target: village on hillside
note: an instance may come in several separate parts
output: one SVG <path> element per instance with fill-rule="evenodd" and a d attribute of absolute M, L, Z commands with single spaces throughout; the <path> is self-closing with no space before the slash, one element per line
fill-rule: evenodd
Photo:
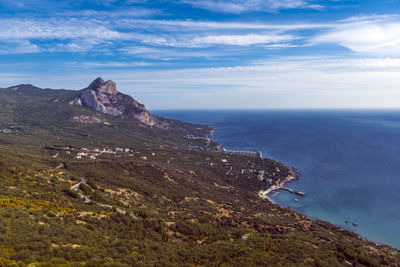
<path fill-rule="evenodd" d="M 265 198 L 273 202 L 272 198 L 279 194 L 279 190 L 285 190 L 304 197 L 305 193 L 293 190 L 285 186 L 288 182 L 298 178 L 298 173 L 293 169 L 288 170 L 282 165 L 271 166 L 266 165 L 267 159 L 264 159 L 261 152 L 228 150 L 207 138 L 190 135 L 183 136 L 189 143 L 186 151 L 197 151 L 200 153 L 203 151 L 211 151 L 215 152 L 215 158 L 206 158 L 204 163 L 210 168 L 217 169 L 221 174 L 231 179 L 246 180 L 250 182 L 260 183 L 264 189 L 259 192 L 260 197 Z M 185 150 L 181 150 L 176 147 L 170 147 L 161 145 L 153 152 L 148 146 L 146 150 L 138 151 L 131 147 L 99 148 L 100 147 L 88 148 L 89 147 L 74 148 L 70 146 L 63 146 L 56 149 L 57 153 L 51 156 L 54 158 L 58 157 L 62 152 L 66 156 L 79 160 L 96 160 L 102 155 L 108 155 L 112 157 L 134 157 L 140 160 L 147 161 L 149 157 L 154 158 L 158 153 L 161 160 L 163 157 L 168 165 L 174 160 L 173 154 L 181 155 Z M 200 161 L 194 165 L 201 165 Z M 49 148 L 51 151 L 55 148 Z M 268 195 L 273 192 L 272 196 Z"/>
<path fill-rule="evenodd" d="M 134 156 L 135 151 L 131 148 L 125 148 L 117 147 L 113 149 L 109 148 L 97 148 L 99 147 L 92 148 L 88 148 L 84 147 L 80 148 L 74 148 L 67 146 L 63 147 L 60 147 L 62 148 L 60 149 L 64 151 L 66 155 L 70 155 L 74 157 L 76 159 L 90 159 L 95 160 L 99 156 L 102 154 L 108 154 L 115 155 L 119 153 L 124 153 L 129 155 L 130 156 Z M 60 152 L 57 152 L 56 154 L 51 157 L 55 158 L 58 157 Z M 147 156 L 140 156 L 139 158 L 144 159 L 142 160 L 147 160 Z M 156 153 L 152 153 L 153 157 Z"/>

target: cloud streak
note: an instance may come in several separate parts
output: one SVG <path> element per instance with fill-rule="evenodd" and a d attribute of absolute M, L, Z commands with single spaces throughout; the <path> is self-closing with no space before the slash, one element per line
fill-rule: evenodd
<path fill-rule="evenodd" d="M 354 22 L 356 23 L 350 23 L 336 28 L 326 33 L 316 36 L 310 40 L 310 44 L 314 45 L 323 44 L 338 44 L 356 52 L 376 54 L 400 54 L 400 22 L 376 23 Z"/>
<path fill-rule="evenodd" d="M 285 23 L 277 24 L 225 22 L 178 20 L 130 19 L 113 20 L 115 19 L 100 19 L 95 16 L 82 18 L 74 17 L 61 18 L 55 17 L 45 19 L 13 18 L 6 18 L 0 19 L 0 53 L 36 53 L 66 51 L 70 52 L 105 51 L 112 53 L 129 51 L 123 47 L 146 46 L 150 49 L 157 47 L 191 48 L 195 49 L 202 48 L 230 46 L 259 46 L 265 49 L 287 49 L 305 46 L 320 46 L 328 44 L 335 44 L 349 49 L 355 52 L 388 55 L 396 55 L 400 49 L 400 22 L 398 16 L 368 16 L 354 17 L 344 20 L 328 23 L 307 23 L 289 24 Z"/>
<path fill-rule="evenodd" d="M 77 89 L 84 88 L 90 78 L 100 75 L 115 80 L 120 90 L 146 103 L 149 108 L 170 108 L 171 101 L 180 101 L 180 108 L 229 108 L 233 105 L 237 108 L 267 108 L 354 107 L 400 107 L 397 100 L 400 95 L 400 78 L 398 74 L 400 70 L 400 58 L 356 58 L 352 59 L 340 58 L 290 58 L 282 57 L 270 61 L 256 62 L 252 65 L 210 68 L 193 68 L 168 70 L 140 69 L 135 71 L 110 68 L 105 68 L 101 65 L 95 71 L 83 68 L 60 75 L 50 75 L 46 74 L 46 78 L 39 75 L 24 76 L 0 72 L 0 78 L 7 86 L 23 82 L 30 82 L 42 87 L 56 88 L 68 83 L 70 89 Z M 118 62 L 104 62 L 118 66 Z M 83 63 L 77 62 L 77 66 Z M 70 76 L 74 77 L 72 82 Z"/>
<path fill-rule="evenodd" d="M 39 53 L 42 51 L 41 50 L 37 45 L 33 44 L 28 41 L 24 40 L 19 40 L 15 41 L 12 41 L 0 43 L 0 54 L 3 55 L 20 54 L 35 53 Z"/>
<path fill-rule="evenodd" d="M 193 43 L 201 45 L 205 44 L 206 45 L 230 45 L 245 46 L 259 44 L 263 44 L 283 42 L 295 39 L 295 37 L 290 35 L 266 34 L 248 34 L 244 35 L 213 35 L 202 37 L 197 37 L 193 39 Z"/>
<path fill-rule="evenodd" d="M 373 100 L 379 96 L 389 104 L 399 97 L 400 77 L 400 15 L 390 15 L 396 11 L 391 8 L 383 9 L 384 4 L 369 3 L 362 16 L 348 6 L 351 1 L 289 0 L 182 0 L 165 1 L 127 0 L 52 1 L 48 0 L 0 0 L 0 80 L 9 83 L 35 83 L 43 87 L 58 87 L 66 84 L 75 89 L 86 87 L 88 81 L 100 75 L 117 81 L 122 91 L 133 94 L 153 108 L 163 108 L 162 103 L 174 103 L 183 107 L 197 107 L 197 102 L 206 103 L 211 107 L 272 107 L 276 106 L 297 107 L 301 104 L 330 106 L 332 99 L 337 99 L 336 103 L 376 105 Z M 388 14 L 374 14 L 375 10 L 386 10 Z M 361 101 L 356 96 L 361 94 L 370 96 Z M 275 104 L 277 97 L 281 102 Z"/>
<path fill-rule="evenodd" d="M 25 39 L 60 39 L 58 40 L 81 38 L 90 39 L 88 38 L 104 39 L 108 40 L 113 39 L 124 39 L 128 38 L 128 35 L 109 28 L 102 24 L 101 21 L 94 19 L 90 20 L 66 19 L 58 19 L 54 18 L 54 19 L 41 20 L 19 19 L 6 19 L 0 20 L 0 40 Z"/>
<path fill-rule="evenodd" d="M 323 9 L 323 6 L 316 4 L 312 4 L 312 1 L 304 0 L 233 0 L 229 1 L 217 0 L 184 0 L 180 2 L 194 6 L 193 7 L 209 10 L 214 12 L 229 13 L 238 14 L 242 13 L 255 11 L 268 12 L 275 12 L 279 10 L 288 9 Z"/>

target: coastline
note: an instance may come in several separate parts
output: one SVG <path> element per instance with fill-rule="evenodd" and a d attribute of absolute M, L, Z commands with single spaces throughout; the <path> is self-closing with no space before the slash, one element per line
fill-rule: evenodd
<path fill-rule="evenodd" d="M 289 167 L 289 174 L 284 180 L 279 183 L 275 185 L 271 185 L 268 189 L 259 191 L 258 194 L 260 198 L 266 199 L 272 203 L 276 204 L 273 200 L 271 196 L 269 196 L 269 194 L 275 191 L 281 190 L 285 190 L 290 192 L 291 193 L 296 194 L 301 196 L 305 196 L 305 192 L 302 192 L 294 190 L 286 186 L 289 183 L 295 180 L 299 179 L 299 174 L 297 170 L 293 167 Z"/>
<path fill-rule="evenodd" d="M 288 168 L 289 168 L 289 172 L 288 176 L 283 179 L 283 181 L 278 180 L 278 184 L 272 185 L 267 189 L 265 190 L 261 190 L 258 192 L 258 196 L 263 199 L 267 199 L 271 203 L 279 205 L 275 202 L 274 202 L 272 198 L 278 194 L 280 192 L 276 192 L 276 194 L 272 196 L 269 196 L 269 194 L 276 191 L 281 190 L 285 190 L 293 194 L 296 194 L 304 197 L 306 193 L 304 192 L 298 191 L 291 188 L 287 186 L 286 185 L 291 182 L 299 179 L 300 175 L 299 171 L 294 167 L 289 167 L 283 164 Z M 212 142 L 216 143 L 218 148 L 219 148 L 219 152 L 225 153 L 229 153 L 230 151 L 231 150 L 226 150 L 223 145 L 220 144 L 220 143 L 213 140 Z M 216 128 L 212 126 L 206 125 L 214 130 L 210 133 L 208 135 L 207 133 L 205 138 L 202 139 L 205 139 L 210 140 L 211 137 L 215 134 L 216 130 Z M 262 158 L 262 153 L 260 152 L 253 152 L 256 153 L 260 153 L 258 157 Z M 246 152 L 250 153 L 252 152 L 246 151 L 239 151 L 242 152 Z"/>
<path fill-rule="evenodd" d="M 278 184 L 272 185 L 267 189 L 258 191 L 258 196 L 262 199 L 266 199 L 271 203 L 277 205 L 282 206 L 274 201 L 272 198 L 279 194 L 279 190 L 285 190 L 293 194 L 296 194 L 304 197 L 306 193 L 305 192 L 297 191 L 287 186 L 289 183 L 299 179 L 301 174 L 295 167 L 289 167 L 284 164 L 285 166 L 289 168 L 289 174 L 282 181 L 278 180 Z M 376 241 L 369 238 L 351 229 L 342 228 L 344 226 L 333 224 L 342 229 L 350 231 L 355 234 L 361 239 L 367 241 L 372 242 L 377 245 L 382 246 L 390 246 L 397 250 L 397 248 L 391 245 Z M 206 138 L 210 138 L 216 133 L 216 127 L 212 135 L 211 135 Z M 224 148 L 219 142 L 213 141 L 219 145 L 222 149 Z M 276 193 L 271 196 L 269 194 L 273 193 L 274 192 Z M 318 217 L 314 219 L 319 219 Z M 305 215 L 309 218 L 309 216 Z"/>
<path fill-rule="evenodd" d="M 234 113 L 219 112 L 214 114 L 209 113 L 187 112 L 182 117 L 181 112 L 167 112 L 168 115 L 184 121 L 191 121 L 208 125 L 212 125 L 216 131 L 210 136 L 213 143 L 227 145 L 232 149 L 238 149 L 265 150 L 278 157 L 280 162 L 287 166 L 293 166 L 301 168 L 305 172 L 310 171 L 301 163 L 314 164 L 303 157 L 301 159 L 291 156 L 285 157 L 285 155 L 293 155 L 294 149 L 290 148 L 279 135 L 280 131 L 291 131 L 290 125 L 292 114 L 284 112 L 270 112 L 273 114 L 266 113 L 261 115 L 248 111 L 248 116 L 257 115 L 257 120 L 262 120 L 267 119 L 271 126 L 271 132 L 265 135 L 270 140 L 277 140 L 270 150 L 268 147 L 272 141 L 262 142 L 259 139 L 264 135 L 257 132 L 258 128 L 253 128 L 250 122 L 232 125 L 232 121 L 238 120 L 243 118 Z M 349 214 L 348 209 L 344 209 L 343 214 L 333 214 L 334 217 L 328 217 L 323 214 L 320 216 L 319 210 L 314 210 L 312 205 L 315 201 L 316 197 L 312 188 L 301 186 L 307 194 L 307 198 L 302 199 L 298 197 L 300 203 L 296 203 L 292 200 L 297 197 L 286 193 L 282 190 L 278 188 L 271 188 L 267 191 L 268 188 L 263 184 L 261 188 L 257 188 L 253 193 L 258 198 L 267 200 L 281 207 L 289 207 L 295 211 L 304 215 L 313 220 L 323 220 L 343 229 L 350 231 L 367 240 L 380 244 L 385 244 L 398 248 L 397 242 L 391 234 L 387 235 L 383 227 L 391 227 L 389 223 L 378 225 L 380 232 L 374 232 L 370 229 L 366 228 L 368 223 L 375 227 L 375 218 L 373 222 L 367 221 L 371 216 L 365 217 L 361 210 L 361 214 L 356 216 L 357 209 Z M 328 114 L 323 113 L 320 117 L 315 118 L 306 112 L 299 114 L 301 121 L 309 123 L 317 121 L 321 125 L 316 128 L 318 132 L 324 134 L 329 128 L 324 127 L 329 121 L 325 121 L 336 113 Z M 288 183 L 297 180 L 287 176 L 284 182 L 282 177 L 277 184 L 289 187 L 297 187 L 296 184 L 291 185 Z M 359 140 L 349 139 L 340 139 L 340 143 L 345 145 L 349 142 L 359 145 L 364 139 Z M 337 126 L 338 130 L 342 126 L 353 125 L 354 123 L 351 118 L 341 122 Z M 333 150 L 338 153 L 345 159 L 352 159 L 351 155 L 343 154 L 343 150 Z M 298 142 L 299 145 L 294 146 L 296 151 L 310 148 Z M 318 183 L 319 188 L 330 184 L 323 181 L 332 181 L 330 179 L 325 179 Z M 359 128 L 367 131 L 376 129 L 363 124 Z M 331 135 L 323 135 L 324 139 L 316 141 L 332 141 Z M 299 134 L 289 134 L 288 137 L 293 139 L 301 137 Z M 306 183 L 315 178 L 308 173 Z M 315 146 L 310 152 L 309 156 L 318 151 Z M 333 174 L 340 174 L 342 169 L 333 170 Z M 337 204 L 330 204 L 336 202 L 328 202 L 329 207 L 335 208 Z M 352 221 L 361 224 L 355 228 L 351 224 Z M 343 179 L 338 179 L 336 185 L 347 181 Z M 257 140 L 252 143 L 248 142 L 249 137 Z M 310 133 L 309 129 L 303 129 L 303 134 Z M 351 168 L 352 173 L 357 179 L 357 173 Z M 332 132 L 334 137 L 342 132 Z M 327 197 L 322 200 L 326 201 L 330 198 L 329 191 Z M 304 209 L 305 204 L 307 204 L 307 213 Z M 345 225 L 346 220 L 350 222 L 349 225 Z M 361 132 L 352 128 L 355 133 Z M 317 192 L 324 191 L 322 187 Z M 357 158 L 356 163 L 362 162 Z M 378 215 L 384 212 L 373 213 Z M 292 164 L 287 165 L 286 162 L 291 162 Z M 245 136 L 246 140 L 240 140 Z M 357 204 L 357 202 L 353 202 L 349 204 Z M 378 158 L 376 162 L 381 162 Z M 279 145 L 279 151 L 276 150 Z M 376 166 L 372 164 L 371 168 Z M 381 145 L 385 145 L 384 141 Z M 369 234 L 372 231 L 373 235 Z"/>

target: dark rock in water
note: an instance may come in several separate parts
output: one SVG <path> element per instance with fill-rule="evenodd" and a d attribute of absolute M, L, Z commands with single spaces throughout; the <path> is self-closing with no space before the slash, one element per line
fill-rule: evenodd
<path fill-rule="evenodd" d="M 358 223 L 352 223 L 353 226 L 358 226 Z"/>

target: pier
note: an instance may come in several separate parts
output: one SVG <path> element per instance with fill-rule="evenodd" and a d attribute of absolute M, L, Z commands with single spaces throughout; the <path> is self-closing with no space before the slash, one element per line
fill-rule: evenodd
<path fill-rule="evenodd" d="M 271 196 L 270 197 L 272 198 L 278 195 L 279 193 L 280 192 L 276 192 Z"/>
<path fill-rule="evenodd" d="M 294 194 L 300 195 L 301 196 L 305 196 L 305 192 L 297 191 L 287 187 L 281 187 L 280 189 L 288 191 Z"/>
<path fill-rule="evenodd" d="M 292 181 L 298 179 L 299 175 L 298 171 L 296 169 L 292 168 L 291 169 L 289 173 L 289 174 L 284 181 L 283 181 L 279 184 L 270 186 L 267 190 L 262 190 L 259 192 L 259 196 L 268 200 L 273 203 L 272 197 L 276 196 L 278 192 L 274 192 L 276 193 L 272 195 L 274 196 L 269 196 L 269 193 L 279 190 L 285 190 L 291 193 L 302 196 L 305 196 L 305 192 L 297 191 L 288 187 L 285 186 L 287 183 Z"/>

